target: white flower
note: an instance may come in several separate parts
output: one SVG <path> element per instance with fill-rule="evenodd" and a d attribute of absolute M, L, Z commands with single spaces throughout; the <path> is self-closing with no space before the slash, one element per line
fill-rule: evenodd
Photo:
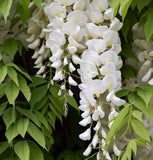
<path fill-rule="evenodd" d="M 56 18 L 53 18 L 50 24 L 49 23 L 47 27 L 53 27 L 55 29 L 62 29 L 62 27 L 64 23 L 63 19 L 59 17 L 54 17 Z"/>
<path fill-rule="evenodd" d="M 102 68 L 101 66 L 100 72 L 101 74 L 106 76 L 107 75 L 111 74 L 115 74 L 116 69 L 115 65 L 111 62 L 106 63 Z"/>
<path fill-rule="evenodd" d="M 96 125 L 93 129 L 96 131 L 98 131 L 99 130 L 101 126 L 100 121 L 98 121 Z"/>
<path fill-rule="evenodd" d="M 77 24 L 73 22 L 67 22 L 63 24 L 62 27 L 62 32 L 70 36 L 73 32 L 74 33 L 77 27 Z"/>
<path fill-rule="evenodd" d="M 68 92 L 71 97 L 73 96 L 73 93 L 69 88 Z"/>
<path fill-rule="evenodd" d="M 92 77 L 96 77 L 94 76 L 98 75 L 98 72 L 96 67 L 93 63 L 84 61 L 83 60 L 80 64 L 80 70 L 84 73 L 91 75 Z"/>
<path fill-rule="evenodd" d="M 48 15 L 50 18 L 49 14 L 50 15 L 53 17 L 60 17 L 64 19 L 66 16 L 66 11 L 65 7 L 61 5 L 58 3 L 56 3 L 52 2 L 46 9 L 45 11 L 47 16 Z"/>
<path fill-rule="evenodd" d="M 113 62 L 111 63 L 117 64 L 118 60 L 118 58 L 117 54 L 113 51 L 107 51 L 103 53 L 100 58 L 101 58 L 101 63 L 104 64 L 108 63 L 109 62 Z"/>
<path fill-rule="evenodd" d="M 85 16 L 84 12 L 80 11 L 72 11 L 74 12 L 70 12 L 67 17 L 67 20 L 71 22 L 75 22 L 76 24 L 80 26 L 84 26 L 86 23 L 88 19 L 86 15 Z"/>
<path fill-rule="evenodd" d="M 86 126 L 91 123 L 91 116 L 89 116 L 79 122 L 80 125 L 82 126 Z"/>
<path fill-rule="evenodd" d="M 70 61 L 69 68 L 70 73 L 71 72 L 74 72 L 76 69 Z"/>
<path fill-rule="evenodd" d="M 73 10 L 84 10 L 85 6 L 85 0 L 77 0 L 73 6 Z"/>
<path fill-rule="evenodd" d="M 89 104 L 83 104 L 79 106 L 79 109 L 82 111 L 87 111 L 85 110 L 89 109 Z"/>
<path fill-rule="evenodd" d="M 119 31 L 122 27 L 123 25 L 124 24 L 120 22 L 118 18 L 115 17 L 111 23 L 110 25 L 110 29 L 115 31 Z"/>
<path fill-rule="evenodd" d="M 79 138 L 85 141 L 88 140 L 92 139 L 91 138 L 91 129 L 89 127 L 86 131 L 79 135 Z"/>
<path fill-rule="evenodd" d="M 58 45 L 64 45 L 65 43 L 65 37 L 64 33 L 60 32 L 57 30 L 53 31 L 53 32 L 49 34 L 49 40 L 55 41 Z"/>
<path fill-rule="evenodd" d="M 107 31 L 106 31 L 103 36 L 103 38 L 105 41 L 107 46 L 111 46 L 113 44 L 118 44 L 119 43 L 119 39 L 118 32 L 111 30 Z"/>
<path fill-rule="evenodd" d="M 101 11 L 97 10 L 92 10 L 94 11 L 87 11 L 88 16 L 92 23 L 99 24 L 103 22 L 104 20 L 103 13 L 102 15 Z"/>
<path fill-rule="evenodd" d="M 114 9 L 111 8 L 107 9 L 104 13 L 104 19 L 107 20 L 111 20 L 112 22 L 113 16 L 113 10 Z"/>
<path fill-rule="evenodd" d="M 94 0 L 91 2 L 91 6 L 92 5 L 94 9 L 98 9 L 99 8 L 101 12 L 104 12 L 108 7 L 108 1 L 106 0 Z"/>
<path fill-rule="evenodd" d="M 89 50 L 85 50 L 82 54 L 82 60 L 84 61 L 88 61 L 95 64 L 96 66 L 100 66 L 100 58 L 98 53 L 94 51 Z"/>
<path fill-rule="evenodd" d="M 111 90 L 115 89 L 117 85 L 117 81 L 115 76 L 113 75 L 108 75 L 104 77 L 102 81 L 104 86 L 109 90 Z"/>
<path fill-rule="evenodd" d="M 27 37 L 26 41 L 31 42 L 35 40 L 35 34 L 32 34 L 28 39 Z"/>
<path fill-rule="evenodd" d="M 117 147 L 116 144 L 113 144 L 113 150 L 116 156 L 119 156 L 121 152 Z"/>
<path fill-rule="evenodd" d="M 93 95 L 96 95 L 97 97 L 101 96 L 99 95 L 103 93 L 106 91 L 106 87 L 104 85 L 102 80 L 92 80 L 88 82 L 86 87 L 89 92 Z"/>
<path fill-rule="evenodd" d="M 40 64 L 41 62 L 42 64 L 43 59 L 42 55 L 41 57 L 40 55 L 34 63 L 36 65 Z"/>
<path fill-rule="evenodd" d="M 104 150 L 103 149 L 103 153 L 107 160 L 112 160 L 108 152 Z"/>
<path fill-rule="evenodd" d="M 153 85 L 153 78 L 147 82 L 149 83 L 147 84 Z"/>
<path fill-rule="evenodd" d="M 63 86 L 62 84 L 60 88 L 62 89 L 60 90 L 65 90 L 66 88 L 64 83 Z"/>
<path fill-rule="evenodd" d="M 117 106 L 120 106 L 126 103 L 126 101 L 119 98 L 114 95 L 111 97 L 111 102 Z"/>
<path fill-rule="evenodd" d="M 98 142 L 98 135 L 96 134 L 93 138 L 92 142 L 93 148 L 95 148 Z"/>
<path fill-rule="evenodd" d="M 93 40 L 89 40 L 86 42 L 86 46 L 87 45 L 89 50 L 92 50 L 97 52 L 100 53 L 106 50 L 106 45 L 104 40 L 100 39 L 91 39 Z"/>
<path fill-rule="evenodd" d="M 121 52 L 121 44 L 112 44 L 112 46 L 110 50 L 111 51 L 117 52 L 115 53 L 118 54 Z"/>
<path fill-rule="evenodd" d="M 38 56 L 39 56 L 37 51 L 36 50 L 32 57 L 34 59 L 38 58 Z"/>
<path fill-rule="evenodd" d="M 69 42 L 68 47 L 69 50 L 69 47 L 74 47 L 78 49 L 85 49 L 85 47 L 81 44 L 79 43 L 75 40 L 74 39 L 71 35 L 68 39 Z"/>
<path fill-rule="evenodd" d="M 63 62 L 64 66 L 68 64 L 68 60 L 67 57 L 65 57 Z"/>
<path fill-rule="evenodd" d="M 99 27 L 93 23 L 87 23 L 86 26 L 88 33 L 89 38 L 98 38 L 99 36 Z"/>
<path fill-rule="evenodd" d="M 60 67 L 62 63 L 60 59 L 57 60 L 51 64 L 51 67 L 55 68 L 59 68 Z"/>
<path fill-rule="evenodd" d="M 28 48 L 33 49 L 34 49 L 40 45 L 40 39 L 38 37 L 35 41 L 28 45 Z"/>
<path fill-rule="evenodd" d="M 83 39 L 83 35 L 84 36 L 86 31 L 85 28 L 80 28 L 80 26 L 77 26 L 75 30 L 71 35 L 76 41 L 81 42 L 81 40 Z"/>
<path fill-rule="evenodd" d="M 101 132 L 102 137 L 106 139 L 107 135 L 105 130 L 104 130 L 102 127 Z"/>
<path fill-rule="evenodd" d="M 70 75 L 68 78 L 68 80 L 69 84 L 75 86 L 77 86 L 77 84 Z"/>
<path fill-rule="evenodd" d="M 62 92 L 63 91 L 59 90 L 58 95 L 59 96 L 61 96 Z"/>
<path fill-rule="evenodd" d="M 90 145 L 89 145 L 85 151 L 83 153 L 84 156 L 87 156 L 91 153 L 92 149 Z"/>
<path fill-rule="evenodd" d="M 39 75 L 43 73 L 46 67 L 45 66 L 41 66 L 41 67 L 36 74 Z"/>
<path fill-rule="evenodd" d="M 76 64 L 80 64 L 81 63 L 81 59 L 76 55 L 72 55 L 72 61 Z"/>
<path fill-rule="evenodd" d="M 57 80 L 61 79 L 62 71 L 63 70 L 56 70 L 55 75 L 53 78 L 53 80 L 57 81 Z"/>
<path fill-rule="evenodd" d="M 57 2 L 64 5 L 65 6 L 70 6 L 77 1 L 75 0 L 54 0 Z"/>
<path fill-rule="evenodd" d="M 149 79 L 152 73 L 152 68 L 150 68 L 148 72 L 143 76 L 142 80 L 143 82 L 147 82 Z"/>

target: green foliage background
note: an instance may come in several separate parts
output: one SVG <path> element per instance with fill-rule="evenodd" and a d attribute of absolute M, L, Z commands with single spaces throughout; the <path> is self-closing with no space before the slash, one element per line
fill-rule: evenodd
<path fill-rule="evenodd" d="M 21 42 L 14 37 L 6 39 L 0 49 L 0 121 L 0 133 L 1 137 L 0 144 L 0 159 L 5 160 L 51 160 L 55 159 L 60 160 L 82 160 L 86 158 L 81 155 L 86 144 L 77 138 L 82 129 L 78 124 L 80 117 L 77 103 L 79 90 L 76 92 L 75 99 L 68 96 L 66 97 L 69 107 L 68 115 L 65 119 L 64 107 L 64 95 L 58 96 L 57 95 L 60 85 L 58 84 L 51 85 L 50 80 L 47 80 L 34 76 L 36 72 L 33 68 L 33 62 L 30 58 L 33 54 L 31 50 L 28 51 Z M 150 139 L 149 134 L 142 122 L 142 116 L 143 112 L 149 119 L 153 120 L 153 111 L 149 103 L 153 90 L 151 86 L 147 85 L 141 85 L 130 91 L 128 90 L 122 90 L 117 93 L 117 97 L 122 97 L 126 99 L 127 103 L 119 109 L 119 114 L 114 120 L 114 122 L 107 136 L 106 143 L 108 148 L 115 135 L 120 131 L 122 127 L 126 125 L 127 127 L 122 136 L 133 129 L 139 138 L 129 140 L 125 150 L 118 159 L 126 160 L 127 158 L 130 160 L 132 156 L 132 151 L 136 156 L 137 149 L 137 145 L 145 146 L 150 143 Z M 120 33 L 122 45 L 122 51 L 120 54 L 124 62 L 127 58 L 132 58 L 138 61 L 138 60 L 131 48 L 132 38 L 132 26 L 139 21 L 139 26 L 144 25 L 145 33 L 147 41 L 148 43 L 153 33 L 153 4 L 152 0 L 110 0 L 110 1 L 114 10 L 114 16 L 121 18 L 124 24 Z M 11 19 L 9 31 L 11 33 L 13 27 L 19 22 L 23 23 L 22 24 L 21 32 L 26 32 L 27 27 L 26 22 L 30 16 L 29 5 L 31 0 L 21 0 L 16 3 L 15 14 L 19 15 Z M 2 0 L 0 3 L 0 11 L 3 15 L 6 24 L 11 7 L 15 2 L 12 0 Z M 137 75 L 137 69 L 125 63 L 124 64 L 121 71 L 124 79 L 128 79 Z M 32 0 L 40 9 L 42 1 L 40 0 Z M 122 11 L 122 17 L 117 14 L 120 6 Z M 93 156 L 89 159 L 95 159 Z"/>

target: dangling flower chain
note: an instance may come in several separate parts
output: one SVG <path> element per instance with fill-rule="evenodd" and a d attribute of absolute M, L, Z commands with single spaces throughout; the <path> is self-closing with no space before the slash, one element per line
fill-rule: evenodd
<path fill-rule="evenodd" d="M 107 159 L 111 159 L 109 153 L 104 150 L 106 136 L 108 130 L 111 125 L 107 125 L 108 121 L 118 114 L 115 110 L 115 106 L 120 106 L 126 102 L 115 96 L 115 92 L 121 89 L 121 74 L 119 70 L 122 65 L 122 61 L 119 55 L 121 48 L 120 39 L 118 33 L 122 26 L 122 24 L 118 18 L 113 18 L 113 12 L 111 8 L 108 8 L 109 5 L 107 0 L 94 0 L 90 2 L 90 0 L 55 0 L 44 4 L 43 3 L 41 11 L 34 10 L 33 15 L 29 23 L 31 26 L 28 31 L 32 35 L 28 40 L 30 43 L 29 48 L 35 49 L 35 53 L 32 57 L 36 59 L 36 68 L 40 68 L 36 75 L 43 75 L 45 78 L 45 69 L 46 67 L 43 63 L 44 59 L 48 57 L 51 63 L 46 64 L 55 69 L 55 73 L 52 81 L 62 81 L 61 88 L 58 94 L 61 95 L 62 91 L 66 92 L 66 86 L 69 85 L 68 95 L 73 96 L 70 85 L 77 86 L 77 82 L 73 78 L 73 72 L 76 71 L 76 65 L 79 64 L 81 68 L 77 70 L 80 75 L 81 83 L 78 87 L 81 89 L 80 96 L 80 110 L 83 111 L 82 116 L 83 120 L 79 124 L 83 126 L 91 125 L 84 133 L 83 133 L 78 136 L 83 140 L 91 140 L 91 131 L 93 127 L 95 133 L 91 142 L 83 154 L 87 156 L 91 153 L 92 149 L 98 146 L 99 150 L 97 154 L 97 160 L 100 160 L 104 155 Z M 119 151 L 114 143 L 114 153 L 119 156 Z M 42 43 L 40 48 L 40 38 L 45 39 Z M 34 28 L 40 29 L 35 33 Z M 49 49 L 51 52 L 51 56 L 49 56 Z M 45 58 L 43 57 L 45 52 Z M 108 109 L 105 109 L 106 105 Z M 109 109 L 110 105 L 112 109 Z"/>

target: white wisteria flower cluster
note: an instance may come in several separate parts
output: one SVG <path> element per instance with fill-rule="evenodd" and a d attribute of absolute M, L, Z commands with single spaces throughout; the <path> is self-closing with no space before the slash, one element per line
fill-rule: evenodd
<path fill-rule="evenodd" d="M 45 70 L 47 66 L 55 70 L 55 74 L 53 76 L 52 82 L 57 81 L 61 81 L 61 86 L 58 94 L 60 96 L 62 91 L 66 91 L 66 86 L 69 86 L 68 95 L 73 96 L 70 86 L 78 86 L 77 82 L 73 78 L 73 73 L 77 70 L 80 76 L 81 84 L 79 84 L 80 92 L 80 110 L 84 112 L 81 115 L 83 119 L 78 123 L 82 126 L 89 126 L 87 130 L 79 135 L 80 139 L 85 140 L 91 140 L 91 142 L 83 154 L 87 156 L 92 152 L 92 148 L 99 149 L 97 153 L 97 160 L 100 160 L 102 156 L 109 160 L 111 159 L 109 153 L 104 149 L 105 145 L 105 141 L 109 127 L 111 127 L 111 122 L 108 126 L 108 122 L 110 120 L 118 114 L 114 107 L 123 105 L 125 101 L 115 96 L 115 93 L 121 89 L 121 74 L 120 69 L 122 65 L 122 61 L 119 55 L 121 49 L 121 45 L 118 32 L 121 28 L 122 24 L 117 17 L 113 18 L 113 12 L 112 8 L 109 8 L 109 4 L 107 0 L 56 0 L 43 3 L 40 10 L 33 7 L 33 4 L 30 5 L 33 10 L 32 18 L 29 21 L 29 27 L 28 32 L 32 36 L 26 40 L 30 41 L 29 48 L 34 49 L 35 52 L 32 58 L 36 59 L 35 63 L 35 67 L 40 69 L 36 74 L 45 77 L 46 75 Z M 120 152 L 114 142 L 113 148 L 115 155 L 119 156 Z M 109 111 L 106 113 L 104 108 L 104 104 L 108 104 Z M 44 62 L 48 57 L 49 61 L 45 66 Z M 90 133 L 94 131 L 94 136 Z M 79 70 L 75 67 L 80 66 Z M 105 122 L 107 125 L 103 126 Z"/>
<path fill-rule="evenodd" d="M 46 46 L 46 40 L 47 34 L 42 30 L 47 26 L 48 22 L 48 18 L 45 14 L 44 11 L 44 7 L 50 2 L 46 3 L 42 3 L 40 9 L 35 6 L 33 2 L 32 2 L 29 7 L 30 8 L 32 13 L 32 17 L 29 19 L 28 24 L 28 28 L 27 32 L 30 36 L 27 40 L 29 43 L 28 47 L 31 49 L 33 49 L 35 51 L 32 57 L 35 61 L 34 64 L 36 65 L 33 67 L 38 69 L 38 70 L 36 74 L 38 76 L 40 76 L 44 78 L 46 77 L 46 73 L 45 71 L 48 64 L 49 63 L 45 63 L 45 61 L 49 56 L 50 51 Z"/>
<path fill-rule="evenodd" d="M 111 158 L 108 152 L 104 150 L 105 145 L 105 141 L 107 134 L 107 130 L 103 124 L 105 120 L 103 119 L 106 117 L 110 120 L 118 114 L 115 110 L 115 106 L 119 106 L 124 105 L 125 101 L 115 96 L 115 94 L 121 87 L 121 73 L 119 70 L 122 65 L 122 61 L 119 55 L 121 48 L 120 39 L 118 33 L 122 26 L 122 23 L 116 18 L 113 19 L 113 12 L 111 8 L 108 8 L 109 5 L 107 1 L 108 0 L 98 1 L 95 0 L 90 3 L 86 11 L 90 18 L 86 24 L 87 32 L 88 37 L 86 42 L 87 48 L 82 54 L 81 59 L 79 72 L 81 80 L 81 84 L 79 86 L 81 90 L 80 95 L 80 110 L 83 111 L 82 116 L 83 120 L 78 123 L 82 126 L 89 126 L 86 131 L 79 135 L 80 139 L 85 140 L 91 140 L 91 142 L 86 149 L 83 154 L 87 156 L 92 152 L 92 148 L 99 149 L 97 156 L 97 160 L 100 160 L 103 156 L 107 159 L 110 160 Z M 111 108 L 109 115 L 105 114 L 104 105 L 106 103 L 110 104 Z M 120 152 L 114 143 L 113 149 L 116 156 L 119 156 Z M 94 131 L 93 139 L 91 134 Z M 111 124 L 108 125 L 111 127 Z"/>
<path fill-rule="evenodd" d="M 153 85 L 153 49 L 152 51 L 153 46 L 153 42 L 151 39 L 147 44 L 147 42 L 144 31 L 144 26 L 139 27 L 139 25 L 138 23 L 133 26 L 133 33 L 134 45 L 134 49 L 137 55 L 140 62 L 141 62 L 139 71 L 138 76 L 139 79 L 141 79 L 140 83 L 143 82 L 143 83 L 147 83 L 151 85 Z"/>

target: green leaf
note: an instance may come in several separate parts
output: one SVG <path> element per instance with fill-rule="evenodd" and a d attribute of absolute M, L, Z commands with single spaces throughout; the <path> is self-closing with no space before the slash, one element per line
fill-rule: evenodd
<path fill-rule="evenodd" d="M 28 102 L 30 101 L 31 97 L 31 92 L 29 86 L 28 87 L 26 80 L 22 77 L 24 76 L 22 76 L 19 74 L 18 73 L 19 86 L 21 90 Z"/>
<path fill-rule="evenodd" d="M 6 40 L 5 40 L 3 44 L 3 51 L 9 55 L 13 60 L 14 58 L 14 57 L 18 49 L 17 42 L 15 39 L 11 38 L 10 38 Z"/>
<path fill-rule="evenodd" d="M 135 111 L 132 111 L 132 116 L 140 121 L 142 121 L 142 115 L 143 113 L 137 110 L 133 110 Z"/>
<path fill-rule="evenodd" d="M 77 103 L 75 99 L 73 99 L 75 98 L 67 95 L 66 97 L 68 104 L 69 104 L 77 110 L 79 111 L 79 108 Z"/>
<path fill-rule="evenodd" d="M 140 97 L 144 100 L 147 106 L 148 106 L 148 104 L 152 96 L 153 92 L 153 87 L 150 85 L 147 84 L 145 85 L 138 86 L 137 92 Z"/>
<path fill-rule="evenodd" d="M 6 83 L 1 83 L 0 86 L 0 98 L 1 98 L 5 95 L 4 91 L 5 89 Z"/>
<path fill-rule="evenodd" d="M 21 160 L 29 160 L 30 153 L 30 149 L 28 143 L 25 141 L 19 141 L 21 142 L 17 142 L 14 146 L 15 152 L 20 159 Z"/>
<path fill-rule="evenodd" d="M 10 104 L 14 105 L 14 103 L 19 93 L 19 87 L 17 87 L 15 83 L 12 81 L 8 81 L 6 86 L 5 87 L 5 93 L 7 97 Z"/>
<path fill-rule="evenodd" d="M 36 87 L 43 84 L 47 83 L 47 82 L 44 78 L 33 76 L 31 77 L 32 81 L 32 83 L 28 86 L 31 87 Z"/>
<path fill-rule="evenodd" d="M 113 0 L 112 5 L 113 10 L 114 8 L 114 16 L 116 16 L 118 10 L 120 5 L 120 0 Z"/>
<path fill-rule="evenodd" d="M 48 91 L 47 86 L 48 85 L 44 85 L 33 89 L 31 99 L 31 105 L 32 107 L 46 95 L 47 95 L 47 89 Z"/>
<path fill-rule="evenodd" d="M 49 95 L 49 98 L 50 100 L 54 105 L 59 112 L 64 115 L 64 105 L 63 101 L 60 101 L 60 99 L 52 95 Z"/>
<path fill-rule="evenodd" d="M 13 63 L 9 63 L 5 66 L 15 67 L 14 68 L 26 77 L 30 80 L 31 80 L 31 78 L 26 72 L 19 68 L 20 67 Z"/>
<path fill-rule="evenodd" d="M 116 93 L 116 96 L 120 98 L 121 97 L 127 96 L 130 91 L 126 89 L 123 89 L 121 90 Z"/>
<path fill-rule="evenodd" d="M 25 11 L 25 12 L 29 10 L 28 8 L 30 3 L 30 0 L 20 0 L 21 3 Z"/>
<path fill-rule="evenodd" d="M 9 145 L 7 141 L 3 142 L 1 142 L 0 145 L 0 154 L 2 154 L 9 146 Z"/>
<path fill-rule="evenodd" d="M 14 82 L 18 87 L 19 85 L 17 75 L 17 74 L 16 70 L 11 67 L 8 67 L 8 72 L 7 70 L 8 75 Z"/>
<path fill-rule="evenodd" d="M 1 104 L 0 107 L 0 116 L 2 116 L 5 109 L 6 109 L 8 102 L 5 102 Z"/>
<path fill-rule="evenodd" d="M 152 19 L 153 15 L 153 11 L 152 11 L 148 13 L 147 20 L 144 26 L 145 35 L 146 35 L 147 42 L 149 42 L 150 39 L 153 33 L 153 23 Z"/>
<path fill-rule="evenodd" d="M 37 111 L 35 111 L 35 113 L 40 122 L 49 130 L 51 129 L 49 125 L 47 120 L 46 119 L 43 114 Z"/>
<path fill-rule="evenodd" d="M 148 131 L 145 127 L 143 123 L 140 121 L 136 119 L 133 119 L 131 122 L 132 126 L 134 130 L 137 134 L 139 136 L 143 139 L 149 141 L 150 141 L 150 137 Z"/>
<path fill-rule="evenodd" d="M 29 119 L 25 118 L 20 118 L 18 121 L 17 126 L 17 130 L 20 135 L 24 138 L 27 130 L 28 128 L 29 123 Z"/>
<path fill-rule="evenodd" d="M 60 112 L 58 111 L 54 105 L 55 104 L 49 103 L 49 106 L 50 108 L 58 118 L 62 123 L 62 116 Z"/>
<path fill-rule="evenodd" d="M 30 141 L 28 141 L 28 143 L 30 147 L 30 159 L 28 160 L 44 160 L 44 158 L 43 154 L 41 150 L 34 142 Z"/>
<path fill-rule="evenodd" d="M 10 107 L 4 112 L 3 116 L 3 120 L 6 126 L 6 129 L 13 123 L 15 122 L 16 116 L 15 108 L 14 107 Z"/>
<path fill-rule="evenodd" d="M 41 7 L 42 0 L 33 0 L 34 4 L 35 3 L 40 9 Z"/>
<path fill-rule="evenodd" d="M 49 120 L 48 118 L 48 120 L 50 124 L 51 124 L 54 129 L 55 129 L 55 124 L 56 118 L 55 114 L 51 111 L 48 111 L 50 112 L 47 112 Z"/>
<path fill-rule="evenodd" d="M 30 121 L 28 128 L 27 132 L 28 132 L 33 139 L 41 146 L 44 148 L 46 148 L 46 146 L 44 145 L 46 145 L 44 136 L 42 132 L 32 123 Z"/>
<path fill-rule="evenodd" d="M 142 1 L 139 0 L 137 4 L 139 12 L 146 6 L 152 1 L 150 0 L 144 0 L 146 1 L 140 0 Z"/>
<path fill-rule="evenodd" d="M 13 124 L 6 130 L 5 135 L 7 137 L 8 141 L 8 143 L 12 143 L 11 142 L 18 134 L 17 128 L 16 124 Z"/>
<path fill-rule="evenodd" d="M 149 104 L 147 108 L 146 105 L 144 101 L 142 100 L 144 99 L 140 99 L 142 98 L 135 93 L 132 93 L 128 95 L 128 99 L 130 103 L 134 105 L 134 106 L 142 111 L 146 116 L 152 120 L 153 120 L 153 111 L 151 106 Z"/>
<path fill-rule="evenodd" d="M 39 127 L 41 127 L 41 125 L 37 118 L 35 114 L 30 110 L 23 109 L 19 107 L 16 107 L 17 110 L 22 114 L 31 120 Z"/>
<path fill-rule="evenodd" d="M 121 0 L 122 16 L 122 20 L 123 22 L 126 15 L 130 5 L 132 1 L 133 0 Z"/>
<path fill-rule="evenodd" d="M 1 1 L 0 2 L 0 11 L 3 15 L 6 23 L 7 16 L 9 15 L 9 13 L 12 3 L 12 0 L 3 0 Z"/>
<path fill-rule="evenodd" d="M 118 131 L 123 127 L 126 122 L 127 124 L 128 119 L 125 117 L 129 114 L 129 110 L 130 104 L 124 104 L 125 107 L 121 110 L 113 122 L 113 123 L 108 133 L 105 141 L 107 145 L 106 148 L 107 150 L 107 148 L 111 142 Z"/>
<path fill-rule="evenodd" d="M 136 157 L 137 149 L 137 145 L 135 141 L 135 139 L 133 140 L 131 140 L 128 145 L 130 146 L 130 147 L 133 151 Z"/>
<path fill-rule="evenodd" d="M 7 74 L 7 69 L 6 65 L 0 65 L 0 72 L 1 70 L 0 79 L 0 83 L 4 80 Z"/>

